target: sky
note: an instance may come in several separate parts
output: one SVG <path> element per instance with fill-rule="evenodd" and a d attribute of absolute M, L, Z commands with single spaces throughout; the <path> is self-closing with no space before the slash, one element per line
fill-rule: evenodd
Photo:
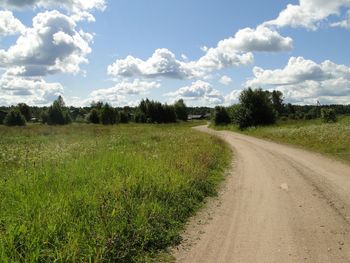
<path fill-rule="evenodd" d="M 136 106 L 143 97 L 167 103 L 182 99 L 190 106 L 205 106 L 228 105 L 238 102 L 240 92 L 248 87 L 283 91 L 285 102 L 297 104 L 316 104 L 318 100 L 323 104 L 350 104 L 350 0 L 302 0 L 298 1 L 276 0 L 210 0 L 179 0 L 175 1 L 153 0 L 0 0 L 0 105 L 7 106 L 23 102 L 32 105 L 42 106 L 50 104 L 61 94 L 68 105 L 87 106 L 94 101 L 108 102 L 114 106 Z"/>

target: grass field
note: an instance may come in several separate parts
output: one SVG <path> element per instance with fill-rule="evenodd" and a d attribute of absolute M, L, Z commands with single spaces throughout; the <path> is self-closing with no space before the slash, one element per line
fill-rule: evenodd
<path fill-rule="evenodd" d="M 161 125 L 136 125 L 132 124 L 109 127 L 86 125 L 81 124 L 62 127 L 54 127 L 35 125 L 22 128 L 11 128 L 0 126 L 0 262 L 141 262 L 148 261 L 159 252 L 179 241 L 179 234 L 187 218 L 199 208 L 206 196 L 214 195 L 217 184 L 222 180 L 224 168 L 228 165 L 231 153 L 224 143 L 217 139 L 190 129 L 191 124 Z"/>
<path fill-rule="evenodd" d="M 250 135 L 283 143 L 291 144 L 299 146 L 331 156 L 350 164 L 350 116 L 338 116 L 338 122 L 334 124 L 328 124 L 322 123 L 320 119 L 312 120 L 294 120 L 282 121 L 275 125 L 271 126 L 252 128 L 250 128 L 244 131 L 239 131 L 237 127 L 232 125 L 228 126 L 216 127 L 219 129 L 226 129 L 241 132 L 245 134 Z"/>

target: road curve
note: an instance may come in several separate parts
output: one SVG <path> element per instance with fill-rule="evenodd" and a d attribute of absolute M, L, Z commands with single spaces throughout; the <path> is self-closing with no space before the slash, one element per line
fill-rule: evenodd
<path fill-rule="evenodd" d="M 186 232 L 190 235 L 194 230 L 200 236 L 189 246 L 180 245 L 173 253 L 178 262 L 220 262 L 318 262 L 350 262 L 350 167 L 346 165 L 315 153 L 227 131 L 214 131 L 202 125 L 194 129 L 220 137 L 232 147 L 235 153 L 234 165 L 227 178 L 224 189 L 219 198 L 219 203 L 207 224 L 196 226 L 190 223 Z"/>

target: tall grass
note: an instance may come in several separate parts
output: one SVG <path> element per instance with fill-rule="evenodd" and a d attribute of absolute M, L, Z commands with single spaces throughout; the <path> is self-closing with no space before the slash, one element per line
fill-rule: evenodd
<path fill-rule="evenodd" d="M 338 116 L 338 122 L 333 124 L 323 123 L 320 119 L 312 120 L 296 120 L 280 121 L 277 125 L 252 128 L 240 132 L 236 126 L 223 126 L 218 129 L 227 129 L 246 134 L 283 143 L 291 144 L 322 153 L 338 159 L 345 162 L 350 163 L 350 116 Z"/>
<path fill-rule="evenodd" d="M 186 125 L 129 125 L 114 127 L 109 127 L 82 125 L 73 125 L 62 127 L 51 127 L 35 125 L 24 128 L 14 128 L 0 127 L 0 258 L 2 262 L 49 262 L 53 261 L 70 262 L 143 262 L 167 247 L 179 242 L 179 232 L 187 219 L 201 204 L 206 196 L 215 195 L 215 187 L 223 176 L 223 170 L 228 163 L 230 152 L 220 140 L 192 130 Z"/>

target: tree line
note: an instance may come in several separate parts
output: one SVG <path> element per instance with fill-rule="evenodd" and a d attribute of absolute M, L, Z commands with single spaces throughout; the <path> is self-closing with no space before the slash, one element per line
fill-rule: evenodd
<path fill-rule="evenodd" d="M 215 109 L 213 118 L 215 125 L 223 125 L 232 123 L 238 125 L 240 129 L 243 129 L 254 126 L 258 126 L 274 124 L 279 119 L 285 120 L 290 119 L 304 119 L 308 120 L 312 119 L 321 118 L 325 122 L 337 122 L 337 114 L 350 114 L 350 105 L 322 105 L 318 104 L 313 106 L 309 105 L 299 105 L 285 104 L 283 100 L 283 93 L 275 90 L 271 92 L 267 90 L 247 88 L 241 92 L 239 99 L 239 103 L 228 107 L 217 106 Z"/>
<path fill-rule="evenodd" d="M 131 121 L 139 123 L 174 123 L 178 121 L 187 121 L 188 117 L 188 108 L 182 99 L 176 101 L 173 105 L 163 104 L 159 102 L 147 99 L 141 101 L 137 107 L 130 107 L 116 108 L 107 103 L 99 102 L 93 102 L 90 107 L 84 107 L 80 108 L 74 107 L 67 107 L 62 97 L 60 96 L 48 107 L 31 107 L 23 103 L 18 104 L 17 106 L 5 107 L 0 107 L 0 122 L 8 126 L 24 126 L 28 122 L 39 122 L 50 125 L 65 125 L 73 122 L 82 122 L 94 124 L 112 125 L 120 123 L 127 123 Z"/>

